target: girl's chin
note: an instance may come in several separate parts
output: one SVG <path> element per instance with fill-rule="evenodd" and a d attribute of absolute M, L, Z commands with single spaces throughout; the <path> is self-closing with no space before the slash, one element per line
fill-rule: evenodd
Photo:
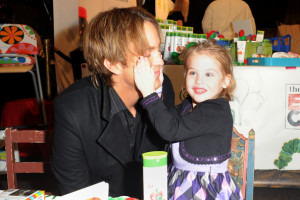
<path fill-rule="evenodd" d="M 154 74 L 156 79 L 158 79 L 160 74 L 160 71 L 155 71 Z"/>
<path fill-rule="evenodd" d="M 195 99 L 194 98 L 193 103 L 198 104 L 208 99 Z"/>

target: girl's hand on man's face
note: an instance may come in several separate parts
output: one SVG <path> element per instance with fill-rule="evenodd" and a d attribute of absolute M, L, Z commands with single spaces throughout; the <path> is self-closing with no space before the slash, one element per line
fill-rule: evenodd
<path fill-rule="evenodd" d="M 154 87 L 155 85 L 155 76 L 153 71 L 150 66 L 148 59 L 142 56 L 137 60 L 137 62 L 134 68 L 135 83 L 137 87 L 140 91 L 142 93 L 143 97 L 145 97 L 149 95 L 155 91 Z"/>

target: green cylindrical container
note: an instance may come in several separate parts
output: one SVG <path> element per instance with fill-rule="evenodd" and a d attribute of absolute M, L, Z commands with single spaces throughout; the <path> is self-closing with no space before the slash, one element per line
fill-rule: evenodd
<path fill-rule="evenodd" d="M 144 200 L 152 200 L 154 196 L 155 198 L 156 199 L 166 199 L 168 198 L 167 193 L 167 152 L 161 151 L 151 151 L 153 152 L 148 152 L 143 154 L 143 178 Z"/>
<path fill-rule="evenodd" d="M 172 38 L 173 32 L 167 32 L 166 35 L 165 45 L 164 47 L 163 60 L 166 61 L 170 61 L 171 59 L 171 55 L 170 57 Z"/>
<path fill-rule="evenodd" d="M 146 167 L 158 167 L 167 165 L 167 152 L 163 151 L 151 151 L 153 152 L 149 152 L 142 154 L 143 158 L 143 166 Z"/>

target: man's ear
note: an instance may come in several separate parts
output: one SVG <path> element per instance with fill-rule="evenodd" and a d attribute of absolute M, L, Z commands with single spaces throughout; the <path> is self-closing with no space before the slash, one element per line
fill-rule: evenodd
<path fill-rule="evenodd" d="M 122 67 L 119 63 L 113 65 L 109 60 L 105 59 L 104 60 L 104 65 L 108 70 L 114 74 L 118 75 L 121 74 L 123 68 Z"/>

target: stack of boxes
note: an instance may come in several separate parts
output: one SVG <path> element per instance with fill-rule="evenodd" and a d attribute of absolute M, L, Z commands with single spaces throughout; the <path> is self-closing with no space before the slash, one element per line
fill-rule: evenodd
<path fill-rule="evenodd" d="M 160 48 L 160 52 L 162 53 L 165 64 L 183 64 L 182 56 L 181 55 L 184 49 L 191 43 L 197 43 L 207 39 L 210 36 L 206 34 L 199 34 L 193 33 L 193 27 L 181 26 L 177 26 L 177 21 L 171 20 L 156 19 L 160 26 L 162 34 L 162 42 Z M 258 36 L 257 41 L 253 41 L 247 42 L 244 55 L 245 61 L 249 57 L 259 54 L 259 55 L 264 55 L 267 57 L 272 55 L 272 45 L 269 40 L 259 41 L 260 37 L 259 33 Z M 227 40 L 223 38 L 220 39 L 217 35 L 214 39 L 218 40 L 218 44 L 229 50 L 232 56 L 233 62 L 235 65 L 239 64 L 237 57 L 238 52 L 237 43 L 238 38 L 235 40 Z M 263 51 L 259 53 L 258 49 L 263 49 Z M 258 46 L 262 47 L 263 48 L 258 48 Z"/>
<path fill-rule="evenodd" d="M 178 26 L 176 21 L 172 20 L 167 20 L 157 19 L 157 21 L 160 25 L 160 26 L 162 33 L 162 42 L 160 48 L 160 52 L 162 52 L 164 61 L 168 64 L 172 63 L 173 64 L 182 64 L 180 59 L 179 58 L 180 55 L 187 45 L 192 42 L 198 42 L 204 40 L 206 40 L 206 34 L 197 34 L 193 33 L 193 27 L 182 26 Z"/>

